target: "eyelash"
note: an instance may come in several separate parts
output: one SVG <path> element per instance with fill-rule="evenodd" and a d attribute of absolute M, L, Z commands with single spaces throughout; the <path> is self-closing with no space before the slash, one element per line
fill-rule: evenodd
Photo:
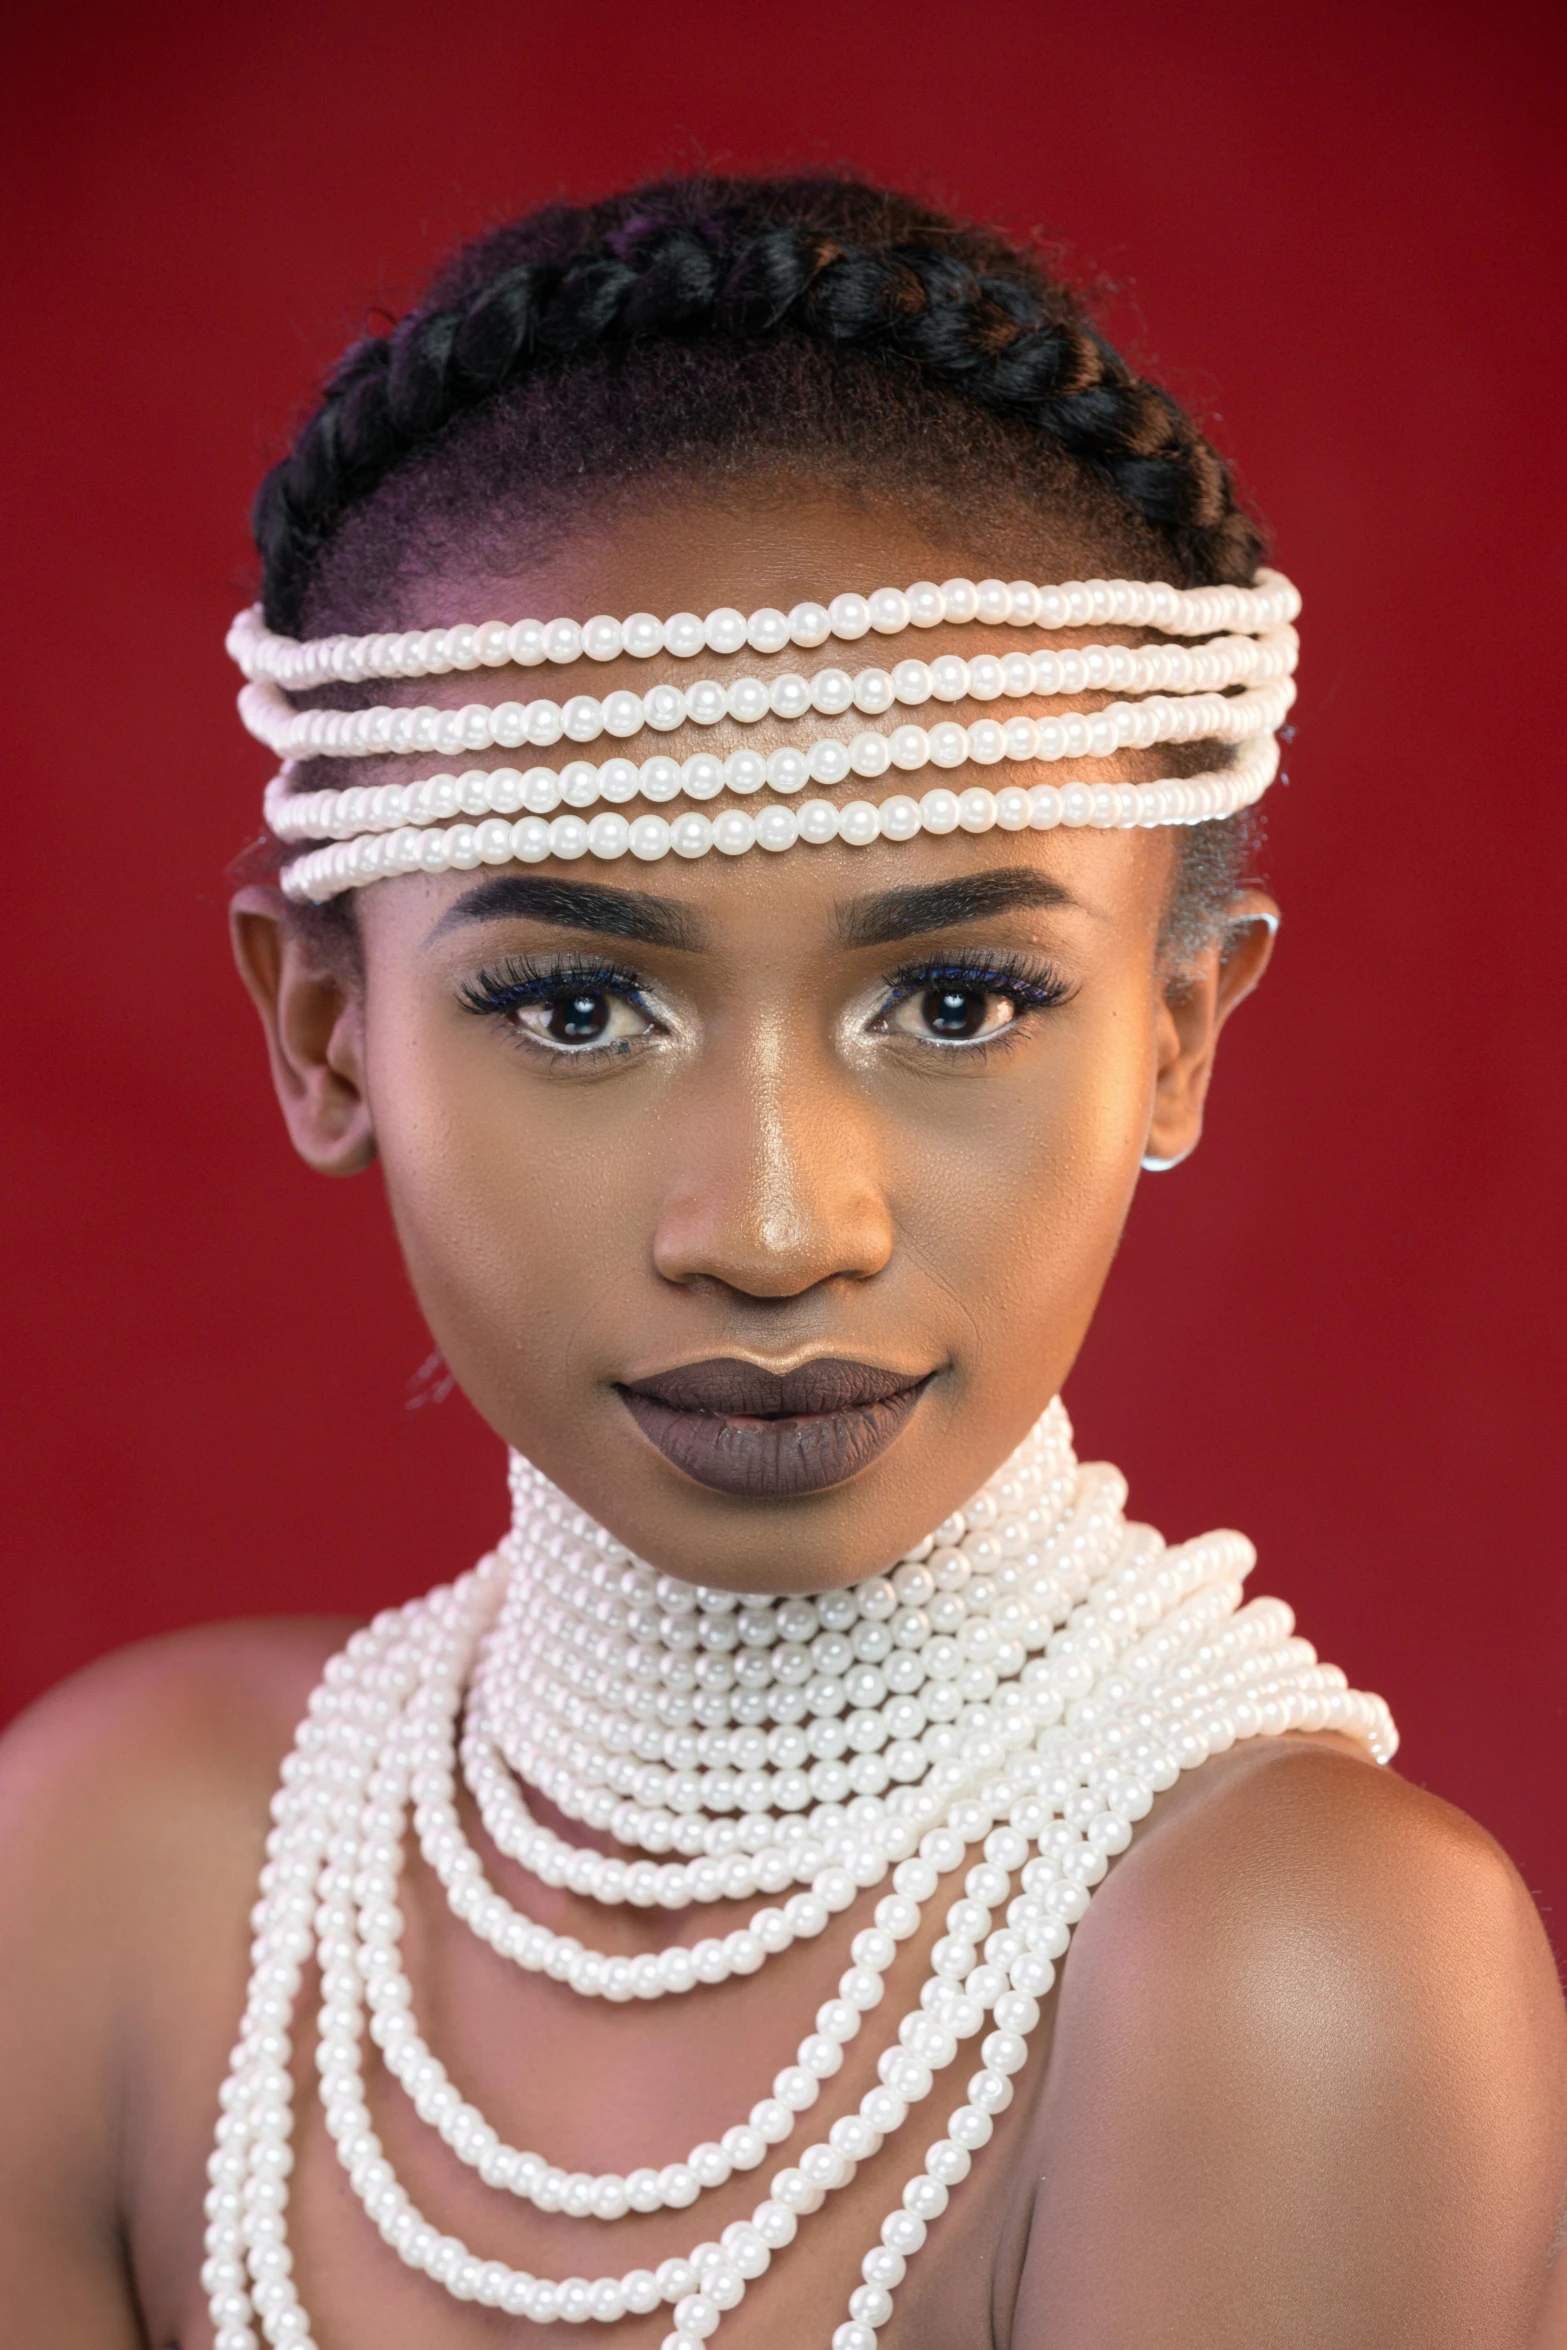
<path fill-rule="evenodd" d="M 502 1016 L 528 1006 L 549 1001 L 573 989 L 616 996 L 647 1012 L 639 976 L 625 966 L 597 963 L 580 956 L 557 957 L 540 963 L 523 956 L 507 958 L 500 966 L 483 968 L 457 990 L 462 1007 L 479 1016 Z"/>
<path fill-rule="evenodd" d="M 1076 989 L 1048 963 L 977 950 L 901 967 L 883 977 L 888 996 L 878 1019 L 901 1002 L 949 984 L 986 992 L 1012 1004 L 1016 1017 L 1007 1031 L 990 1039 L 961 1043 L 926 1040 L 927 1049 L 981 1059 L 1013 1041 L 1026 1020 L 1069 1002 Z M 570 990 L 618 997 L 652 1018 L 638 973 L 626 967 L 572 955 L 539 961 L 519 955 L 477 972 L 458 989 L 458 1000 L 466 1010 L 479 1017 L 502 1018 L 526 1007 L 549 1002 Z M 568 1054 L 534 1044 L 532 1048 L 562 1062 L 595 1060 L 625 1047 L 618 1045 L 580 1047 Z"/>
<path fill-rule="evenodd" d="M 1008 1029 L 995 1037 L 961 1044 L 928 1039 L 929 1049 L 981 1059 L 1013 1043 L 1026 1022 L 1041 1013 L 1062 1007 L 1077 993 L 1075 987 L 1048 962 L 976 950 L 901 968 L 885 976 L 890 996 L 886 1008 L 954 982 L 965 989 L 982 991 L 1011 1003 L 1016 1017 Z"/>

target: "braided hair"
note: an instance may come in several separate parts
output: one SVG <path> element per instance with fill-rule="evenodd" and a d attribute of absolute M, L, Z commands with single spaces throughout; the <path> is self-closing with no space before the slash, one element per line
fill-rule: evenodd
<path fill-rule="evenodd" d="M 770 465 L 913 506 L 949 535 L 955 514 L 997 535 L 997 517 L 1090 552 L 1099 565 L 1190 586 L 1251 583 L 1263 548 L 1224 462 L 1168 393 L 1137 376 L 1096 330 L 1079 297 L 1032 253 L 893 192 L 841 177 L 688 178 L 643 185 L 588 206 L 551 206 L 476 238 L 439 272 L 425 299 L 388 333 L 364 337 L 344 354 L 292 450 L 263 479 L 253 513 L 267 624 L 290 635 L 397 623 L 393 613 L 434 569 L 493 556 L 497 569 L 619 487 L 714 483 Z M 1210 928 L 1251 837 L 1245 818 L 1185 833 L 1172 913 Z"/>

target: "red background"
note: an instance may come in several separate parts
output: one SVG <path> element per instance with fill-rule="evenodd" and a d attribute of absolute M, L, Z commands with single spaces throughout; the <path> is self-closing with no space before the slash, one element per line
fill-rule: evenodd
<path fill-rule="evenodd" d="M 497 1447 L 459 1399 L 409 1408 L 426 1349 L 373 1183 L 319 1184 L 287 1152 L 222 935 L 223 866 L 252 830 L 263 760 L 239 735 L 221 633 L 251 581 L 244 515 L 255 476 L 328 360 L 374 303 L 399 303 L 442 247 L 498 213 L 702 157 L 746 166 L 843 159 L 1023 229 L 1039 224 L 1105 281 L 1112 328 L 1213 422 L 1307 597 L 1304 693 L 1291 789 L 1273 794 L 1269 869 L 1288 911 L 1275 977 L 1229 1038 L 1207 1144 L 1194 1166 L 1147 1184 L 1071 1400 L 1085 1449 L 1111 1451 L 1170 1535 L 1239 1523 L 1323 1650 L 1394 1704 L 1409 1772 L 1478 1814 L 1515 1853 L 1563 1946 L 1567 1588 L 1562 1551 L 1563 1107 L 1561 629 L 1560 41 L 1547 6 L 1063 9 L 1046 5 L 710 7 L 270 0 L 264 9 L 51 8 L 8 37 L 7 213 L 20 232 L 9 303 L 7 742 L 3 879 L 7 1532 L 0 1712 L 107 1646 L 204 1617 L 260 1610 L 370 1608 L 460 1569 L 498 1527 L 504 1495 Z"/>

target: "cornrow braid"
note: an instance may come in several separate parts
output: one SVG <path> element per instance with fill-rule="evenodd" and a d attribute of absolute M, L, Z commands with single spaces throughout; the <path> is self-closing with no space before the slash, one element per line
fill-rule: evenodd
<path fill-rule="evenodd" d="M 1260 534 L 1238 506 L 1227 466 L 1168 394 L 1137 377 L 1095 330 L 1078 299 L 1031 256 L 986 231 L 961 226 L 900 196 L 841 179 L 684 180 L 642 187 L 593 207 L 552 207 L 475 241 L 436 282 L 429 299 L 385 335 L 364 338 L 342 358 L 293 450 L 264 478 L 253 513 L 268 624 L 297 634 L 322 560 L 347 519 L 373 501 L 384 483 L 507 395 L 579 387 L 584 369 L 608 372 L 651 345 L 682 351 L 695 376 L 742 351 L 752 359 L 813 346 L 829 371 L 839 361 L 909 372 L 932 393 L 1002 422 L 1020 449 L 1097 485 L 1165 552 L 1167 573 L 1180 585 L 1250 582 L 1261 553 Z"/>

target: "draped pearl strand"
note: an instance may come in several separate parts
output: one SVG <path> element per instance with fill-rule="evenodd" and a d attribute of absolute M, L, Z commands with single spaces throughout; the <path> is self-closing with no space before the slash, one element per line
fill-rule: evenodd
<path fill-rule="evenodd" d="M 1093 580 L 1055 585 L 964 579 L 834 597 L 826 606 L 806 600 L 787 613 L 768 606 L 748 614 L 723 606 L 704 617 L 683 612 L 662 620 L 649 612 L 616 618 L 525 620 L 300 641 L 268 631 L 259 605 L 242 610 L 230 627 L 226 648 L 247 679 L 271 678 L 289 692 L 305 691 L 330 683 L 417 677 L 513 664 L 531 666 L 666 655 L 685 660 L 708 650 L 731 656 L 747 649 L 767 654 L 818 647 L 832 637 L 845 641 L 950 623 L 1058 628 L 1098 624 L 1151 625 L 1172 636 L 1212 636 L 1227 629 L 1252 634 L 1281 627 L 1298 617 L 1300 595 L 1282 574 L 1263 568 L 1254 588 L 1216 587 L 1184 591 L 1158 582 Z"/>
<path fill-rule="evenodd" d="M 392 2250 L 458 2297 L 547 2324 L 672 2309 L 664 2350 L 697 2350 L 816 2210 L 917 2113 L 963 2041 L 978 2040 L 979 2065 L 883 2221 L 831 2350 L 873 2350 L 907 2269 L 1007 2107 L 1072 1927 L 1160 1789 L 1240 1737 L 1346 1729 L 1386 1761 L 1397 1741 L 1386 1707 L 1316 1660 L 1279 1601 L 1240 1602 L 1251 1546 L 1231 1533 L 1168 1549 L 1151 1529 L 1126 1523 L 1118 1472 L 1076 1465 L 1058 1402 L 979 1495 L 887 1573 L 851 1588 L 783 1598 L 694 1587 L 638 1561 L 520 1457 L 512 1459 L 514 1526 L 496 1554 L 455 1585 L 379 1617 L 330 1662 L 283 1769 L 257 1907 L 249 1994 L 209 2165 L 205 2286 L 219 2350 L 316 2350 L 288 2252 L 293 2010 L 311 1956 L 322 1970 L 317 2059 L 324 2121 L 355 2196 Z M 765 2096 L 679 2162 L 584 2174 L 503 2141 L 422 2040 L 400 1951 L 399 1880 L 411 1834 L 459 1919 L 512 1963 L 608 2001 L 692 1995 L 827 1929 L 864 1889 L 892 1885 L 847 1947 L 847 1968 Z M 751 2217 L 655 2266 L 547 2279 L 476 2253 L 418 2210 L 386 2158 L 366 2097 L 362 2046 L 368 2033 L 423 2121 L 495 2192 L 602 2225 L 629 2213 L 684 2209 L 786 2145 L 885 1996 L 888 1968 L 942 1884 L 963 1872 L 917 2001 L 885 2035 L 876 2088 L 773 2174 Z M 715 1901 L 763 1899 L 746 1927 L 625 1960 L 540 1926 L 490 1886 L 456 1811 L 460 1771 L 496 1844 L 539 1878 L 599 1902 L 683 1911 Z M 529 1812 L 523 1781 L 621 1847 L 609 1856 L 546 1829 Z"/>
<path fill-rule="evenodd" d="M 515 622 L 298 642 L 270 633 L 255 608 L 236 618 L 227 645 L 247 681 L 238 698 L 242 723 L 287 762 L 265 791 L 266 821 L 282 843 L 315 843 L 284 872 L 286 894 L 318 902 L 393 875 L 552 859 L 732 855 L 840 840 L 852 846 L 966 829 L 1187 825 L 1227 818 L 1256 803 L 1278 772 L 1277 736 L 1294 701 L 1299 594 L 1280 573 L 1260 572 L 1257 587 L 1178 590 L 1161 582 L 1089 581 L 1052 586 L 958 579 L 755 612 Z M 1104 622 L 1158 627 L 1161 640 L 904 660 L 889 667 L 798 669 L 555 699 L 297 710 L 289 696 L 330 685 L 519 665 L 800 647 L 972 621 L 1049 630 Z M 377 760 L 588 744 L 601 738 L 858 713 L 875 719 L 935 703 L 1015 701 L 1085 692 L 1138 695 L 1088 713 L 897 724 L 720 757 L 705 752 L 435 774 L 410 783 L 296 793 L 296 766 L 317 758 Z M 1123 786 L 1070 783 L 869 800 L 786 802 L 805 788 L 922 769 L 1092 759 L 1202 739 L 1240 751 L 1199 776 Z M 621 816 L 622 803 L 753 795 L 765 789 L 785 796 L 758 809 Z"/>
<path fill-rule="evenodd" d="M 1298 663 L 1298 637 L 1291 627 L 1260 639 L 1226 638 L 1201 646 L 1090 647 L 1078 652 L 906 660 L 894 669 L 784 671 L 767 680 L 752 676 L 608 695 L 466 704 L 460 707 L 376 705 L 358 710 L 295 710 L 283 689 L 268 680 L 244 686 L 237 703 L 246 730 L 283 758 L 375 758 L 576 743 L 730 722 L 749 727 L 771 717 L 797 721 L 812 712 L 837 718 L 852 710 L 871 716 L 937 702 L 1015 700 L 1088 691 L 1137 692 L 1151 699 L 1099 713 L 1098 736 L 1075 741 L 1058 720 L 1029 756 L 1108 755 L 1118 748 L 1216 734 L 1216 698 L 1235 688 L 1255 688 L 1289 678 Z"/>
<path fill-rule="evenodd" d="M 827 784 L 926 767 L 1110 757 L 1123 748 L 1146 749 L 1162 743 L 1212 740 L 1235 744 L 1278 729 L 1294 701 L 1293 682 L 1287 678 L 1249 691 L 1113 704 L 1100 712 L 1055 718 L 900 726 L 889 734 L 869 729 L 847 741 L 831 735 L 769 755 L 740 750 L 723 759 L 700 753 L 682 762 L 657 754 L 648 760 L 572 761 L 562 768 L 480 770 L 483 804 L 471 812 L 547 813 L 562 804 L 584 807 L 599 799 L 711 797 L 726 789 L 746 796 L 764 786 L 791 795 L 810 781 Z M 457 778 L 435 775 L 416 782 L 293 795 L 281 776 L 269 787 L 264 808 L 271 829 L 284 841 L 350 837 L 452 814 Z M 409 714 L 454 719 L 451 748 L 482 750 L 495 738 L 490 723 L 508 708 L 475 704 L 470 712 Z M 341 712 L 303 712 L 278 733 L 275 747 L 286 747 L 296 730 L 341 717 Z M 333 755 L 328 734 L 317 730 L 303 755 Z M 462 740 L 462 723 L 472 714 L 478 721 Z"/>
<path fill-rule="evenodd" d="M 348 889 L 402 873 L 461 871 L 484 865 L 633 857 L 640 861 L 784 851 L 799 844 L 867 846 L 879 838 L 901 843 L 917 836 L 1067 828 L 1126 829 L 1201 823 L 1231 816 L 1256 803 L 1279 770 L 1279 744 L 1271 736 L 1249 743 L 1230 766 L 1187 778 L 1118 785 L 1069 784 L 927 790 L 918 800 L 903 792 L 881 801 L 808 799 L 796 806 L 770 801 L 756 811 L 730 807 L 711 819 L 698 808 L 667 818 L 653 812 L 629 819 L 614 809 L 592 816 L 492 815 L 477 823 L 402 825 L 385 832 L 367 831 L 303 854 L 283 871 L 282 886 L 289 898 L 324 901 Z M 611 762 L 599 770 L 583 764 L 524 777 L 511 769 L 431 778 L 430 804 L 480 814 L 484 808 L 515 807 L 547 776 L 540 797 L 575 795 L 580 775 L 585 805 L 598 795 L 629 798 L 639 785 L 631 762 Z M 664 783 L 701 799 L 738 786 L 727 779 L 744 753 L 727 760 L 645 761 L 640 788 L 643 797 L 664 796 Z M 872 736 L 824 746 L 841 755 L 844 773 L 856 764 L 861 743 L 874 744 L 885 759 L 886 737 Z M 952 727 L 953 736 L 969 738 L 968 759 L 980 729 Z M 649 771 L 667 770 L 654 787 Z"/>

